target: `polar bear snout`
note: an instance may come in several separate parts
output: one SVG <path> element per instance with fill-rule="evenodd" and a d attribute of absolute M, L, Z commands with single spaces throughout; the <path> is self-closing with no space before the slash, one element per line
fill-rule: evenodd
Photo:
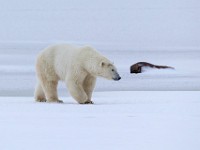
<path fill-rule="evenodd" d="M 117 72 L 113 78 L 113 80 L 118 81 L 122 78 L 120 76 Z"/>
<path fill-rule="evenodd" d="M 120 76 L 116 78 L 113 78 L 113 80 L 118 81 L 122 78 Z"/>

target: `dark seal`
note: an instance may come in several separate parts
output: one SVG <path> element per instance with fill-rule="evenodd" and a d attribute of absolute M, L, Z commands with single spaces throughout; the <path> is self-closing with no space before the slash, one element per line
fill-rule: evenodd
<path fill-rule="evenodd" d="M 168 68 L 175 69 L 172 67 L 168 66 L 156 65 L 146 62 L 139 62 L 135 64 L 133 64 L 130 68 L 130 73 L 137 73 L 135 74 L 143 72 L 142 71 L 142 67 L 149 67 L 153 68 L 162 69 Z"/>

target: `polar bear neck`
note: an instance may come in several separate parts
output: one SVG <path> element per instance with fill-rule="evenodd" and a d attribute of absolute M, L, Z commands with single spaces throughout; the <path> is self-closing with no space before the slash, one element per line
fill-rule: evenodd
<path fill-rule="evenodd" d="M 83 63 L 84 62 L 82 65 L 84 65 L 85 70 L 90 73 L 90 74 L 94 76 L 98 76 L 98 74 L 101 62 L 104 61 L 108 62 L 109 60 L 99 53 L 94 49 L 90 47 L 86 46 L 81 52 L 80 57 L 81 55 L 83 60 L 84 59 Z"/>

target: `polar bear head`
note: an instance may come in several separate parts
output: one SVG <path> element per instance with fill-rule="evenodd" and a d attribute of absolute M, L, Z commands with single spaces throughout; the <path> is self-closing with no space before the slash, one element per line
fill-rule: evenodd
<path fill-rule="evenodd" d="M 121 79 L 121 78 L 118 73 L 116 67 L 105 57 L 99 53 L 94 49 L 92 47 L 86 46 L 82 48 L 84 49 L 80 55 L 81 57 L 80 61 L 83 65 L 85 70 L 86 69 L 91 75 L 95 76 L 99 76 L 110 80 L 115 80 L 117 81 Z"/>
<path fill-rule="evenodd" d="M 105 61 L 101 61 L 99 65 L 98 74 L 98 76 L 111 80 L 113 80 L 117 81 L 121 79 L 120 75 L 118 73 L 116 68 L 112 63 Z"/>

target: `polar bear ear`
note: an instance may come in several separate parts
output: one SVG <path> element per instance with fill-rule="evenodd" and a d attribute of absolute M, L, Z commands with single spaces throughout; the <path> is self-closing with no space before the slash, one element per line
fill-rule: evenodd
<path fill-rule="evenodd" d="M 106 63 L 102 61 L 100 64 L 101 67 L 103 67 L 107 64 Z"/>

